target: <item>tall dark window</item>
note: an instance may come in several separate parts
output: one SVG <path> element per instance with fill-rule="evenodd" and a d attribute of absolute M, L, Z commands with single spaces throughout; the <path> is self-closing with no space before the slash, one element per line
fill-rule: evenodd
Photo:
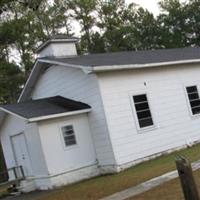
<path fill-rule="evenodd" d="M 198 91 L 197 86 L 188 86 L 190 87 L 186 87 L 187 92 L 190 105 L 191 109 L 193 115 L 200 114 L 200 100 Z"/>
<path fill-rule="evenodd" d="M 137 95 L 133 96 L 133 99 L 135 107 L 138 120 L 140 128 L 143 128 L 148 127 L 153 125 L 153 121 L 152 116 L 149 105 L 148 101 L 147 96 L 146 94 L 140 94 L 142 95 Z"/>

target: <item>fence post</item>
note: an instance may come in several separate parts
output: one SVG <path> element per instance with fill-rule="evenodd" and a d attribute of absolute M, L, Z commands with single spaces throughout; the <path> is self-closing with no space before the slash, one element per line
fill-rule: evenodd
<path fill-rule="evenodd" d="M 184 194 L 185 200 L 200 200 L 197 188 L 193 175 L 192 168 L 190 162 L 183 157 L 179 156 L 177 156 L 176 159 L 176 165 L 180 180 L 182 188 Z"/>

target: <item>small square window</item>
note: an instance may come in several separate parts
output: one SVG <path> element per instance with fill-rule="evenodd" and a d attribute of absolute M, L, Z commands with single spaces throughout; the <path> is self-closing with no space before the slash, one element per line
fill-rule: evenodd
<path fill-rule="evenodd" d="M 148 127 L 153 125 L 153 121 L 152 116 L 149 105 L 148 101 L 147 96 L 146 94 L 141 94 L 143 95 L 139 95 L 133 96 L 133 100 L 134 102 L 136 113 L 138 120 L 138 121 L 140 128 L 143 128 Z"/>
<path fill-rule="evenodd" d="M 65 144 L 66 147 L 70 146 L 75 145 L 77 144 L 74 130 L 72 125 L 67 125 L 69 126 L 65 126 L 61 128 Z"/>
<path fill-rule="evenodd" d="M 189 101 L 191 110 L 193 115 L 195 115 L 200 114 L 200 101 L 198 89 L 196 85 L 194 86 L 192 86 L 186 87 L 186 89 Z"/>

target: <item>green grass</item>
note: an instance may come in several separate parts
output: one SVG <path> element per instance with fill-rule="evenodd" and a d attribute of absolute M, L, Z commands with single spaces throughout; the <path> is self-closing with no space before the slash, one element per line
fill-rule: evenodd
<path fill-rule="evenodd" d="M 8 196 L 9 192 L 8 194 L 8 187 L 11 185 L 9 184 L 2 184 L 4 185 L 0 185 L 0 199 L 5 197 Z"/>
<path fill-rule="evenodd" d="M 153 160 L 142 163 L 120 173 L 112 175 L 102 176 L 63 187 L 55 191 L 51 191 L 48 195 L 39 199 L 40 200 L 95 200 L 120 191 L 148 180 L 154 177 L 159 176 L 165 173 L 175 169 L 175 164 L 174 159 L 177 154 L 184 156 L 192 162 L 200 159 L 200 143 L 190 148 L 175 152 L 168 155 L 164 155 L 160 157 Z"/>
<path fill-rule="evenodd" d="M 141 194 L 126 200 L 128 200 L 166 200 L 184 200 L 184 196 L 182 190 L 179 179 L 178 178 L 173 180 L 159 186 L 142 194 Z M 198 190 L 198 191 L 200 195 L 200 170 L 199 170 L 195 172 L 194 171 L 194 175 Z"/>

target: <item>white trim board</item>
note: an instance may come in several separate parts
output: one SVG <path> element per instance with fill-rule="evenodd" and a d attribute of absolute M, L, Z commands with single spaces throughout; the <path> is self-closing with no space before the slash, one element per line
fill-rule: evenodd
<path fill-rule="evenodd" d="M 1 110 L 6 113 L 13 115 L 20 118 L 24 120 L 27 120 L 27 118 L 23 117 L 20 115 L 8 110 L 1 107 L 0 106 L 0 110 Z"/>
<path fill-rule="evenodd" d="M 62 117 L 70 116 L 75 115 L 91 112 L 92 109 L 91 108 L 87 109 L 84 109 L 76 111 L 66 112 L 58 114 L 54 114 L 50 115 L 37 117 L 31 118 L 29 119 L 24 117 L 20 115 L 10 111 L 1 107 L 0 106 L 0 110 L 1 110 L 9 114 L 13 115 L 29 122 L 34 122 L 46 120 L 51 119 Z"/>
<path fill-rule="evenodd" d="M 85 109 L 76 111 L 68 112 L 57 114 L 50 115 L 46 116 L 37 117 L 33 118 L 31 118 L 27 121 L 32 122 L 41 121 L 51 119 L 62 117 L 70 116 L 80 114 L 87 113 L 91 111 L 93 109 L 89 108 L 91 109 Z"/>
<path fill-rule="evenodd" d="M 115 70 L 119 70 L 136 69 L 146 68 L 157 67 L 168 66 L 173 65 L 190 64 L 200 63 L 200 59 L 192 59 L 188 60 L 181 60 L 177 61 L 161 62 L 156 63 L 142 64 L 135 64 L 119 65 L 114 65 L 96 66 L 92 68 L 92 71 L 95 72 L 112 71 Z"/>

